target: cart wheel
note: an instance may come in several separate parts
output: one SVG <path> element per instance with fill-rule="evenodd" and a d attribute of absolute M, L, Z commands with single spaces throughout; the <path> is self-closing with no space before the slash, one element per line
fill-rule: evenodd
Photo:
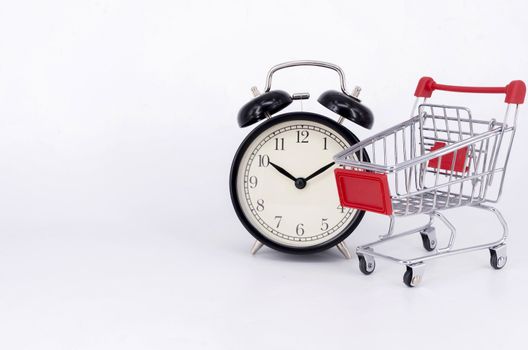
<path fill-rule="evenodd" d="M 406 267 L 406 271 L 403 276 L 403 281 L 406 286 L 411 287 L 415 287 L 421 282 L 425 265 L 422 263 L 417 263 L 419 264 L 411 265 L 407 265 Z"/>
<path fill-rule="evenodd" d="M 436 231 L 434 227 L 430 227 L 420 232 L 421 237 L 424 249 L 425 248 L 428 252 L 435 250 L 437 245 L 436 232 Z"/>
<path fill-rule="evenodd" d="M 506 247 L 505 245 L 502 245 L 488 249 L 490 250 L 490 264 L 493 268 L 498 270 L 503 268 L 506 265 L 507 261 Z"/>
<path fill-rule="evenodd" d="M 364 255 L 360 254 L 358 254 L 359 264 L 359 268 L 362 273 L 366 275 L 370 275 L 375 269 L 376 264 L 374 258 L 370 256 L 365 257 Z"/>
<path fill-rule="evenodd" d="M 415 287 L 411 284 L 412 278 L 412 271 L 408 266 L 407 269 L 405 273 L 404 272 L 403 280 L 404 284 L 408 286 L 409 287 Z"/>

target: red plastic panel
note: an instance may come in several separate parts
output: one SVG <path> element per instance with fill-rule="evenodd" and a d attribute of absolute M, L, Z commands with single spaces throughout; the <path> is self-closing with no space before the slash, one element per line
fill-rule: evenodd
<path fill-rule="evenodd" d="M 377 173 L 352 170 L 339 169 L 335 169 L 335 174 L 340 201 L 342 206 L 388 215 L 392 215 L 392 203 L 390 197 L 390 193 L 386 175 Z"/>
<path fill-rule="evenodd" d="M 444 169 L 450 172 L 453 164 L 454 153 L 456 152 L 452 152 L 441 156 L 441 161 L 439 166 L 438 161 L 440 157 L 436 158 L 430 160 L 428 164 L 429 167 Z M 468 152 L 468 146 L 457 150 L 456 153 L 456 158 L 454 162 L 453 171 L 459 172 L 463 172 L 465 160 Z M 446 143 L 437 141 L 431 148 L 430 151 L 434 151 L 442 148 L 446 146 Z"/>

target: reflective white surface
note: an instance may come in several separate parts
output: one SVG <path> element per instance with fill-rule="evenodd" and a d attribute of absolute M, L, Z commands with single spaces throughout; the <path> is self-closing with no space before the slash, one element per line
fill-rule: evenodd
<path fill-rule="evenodd" d="M 229 166 L 236 149 L 249 130 L 236 127 L 236 112 L 251 96 L 249 88 L 256 83 L 262 91 L 267 71 L 273 64 L 294 59 L 319 59 L 336 63 L 346 71 L 348 84 L 362 86 L 361 98 L 377 116 L 373 130 L 353 129 L 362 138 L 408 118 L 418 77 L 426 74 L 446 84 L 495 85 L 514 79 L 528 79 L 526 1 L 444 1 L 430 4 L 422 1 L 359 2 L 251 1 L 209 2 L 145 1 L 14 1 L 3 4 L 0 13 L 0 349 L 267 349 L 420 348 L 515 349 L 523 347 L 528 319 L 528 262 L 525 212 L 528 135 L 528 113 L 522 110 L 500 208 L 510 226 L 507 266 L 500 272 L 490 268 L 486 251 L 428 263 L 421 287 L 408 290 L 401 281 L 404 269 L 380 260 L 373 276 L 362 276 L 355 259 L 345 261 L 336 249 L 310 257 L 285 256 L 263 247 L 254 257 L 249 252 L 253 239 L 241 226 L 231 207 L 228 189 Z M 322 91 L 339 88 L 334 72 L 299 68 L 274 76 L 273 87 L 291 92 L 310 92 L 313 98 L 303 102 L 303 109 L 329 115 L 315 100 Z M 438 94 L 431 102 L 463 104 L 486 116 L 503 115 L 502 97 Z M 458 227 L 462 241 L 465 233 L 484 236 L 496 223 L 469 211 L 445 213 Z M 351 250 L 387 230 L 387 218 L 368 215 L 348 243 Z M 421 240 L 415 236 L 403 250 L 421 250 Z M 287 111 L 301 109 L 299 100 Z"/>

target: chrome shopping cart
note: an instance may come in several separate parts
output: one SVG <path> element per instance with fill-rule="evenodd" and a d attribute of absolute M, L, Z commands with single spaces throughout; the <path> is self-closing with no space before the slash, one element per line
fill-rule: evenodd
<path fill-rule="evenodd" d="M 367 275 L 375 270 L 375 257 L 385 258 L 405 265 L 404 283 L 410 287 L 417 285 L 422 279 L 425 261 L 435 258 L 483 249 L 489 249 L 491 255 L 490 264 L 496 269 L 501 269 L 507 262 L 506 248 L 507 224 L 498 209 L 485 204 L 497 202 L 501 194 L 507 165 L 516 129 L 518 108 L 524 101 L 526 89 L 525 83 L 517 79 L 504 87 L 466 87 L 437 84 L 432 78 L 422 77 L 415 91 L 416 100 L 412 118 L 367 139 L 336 155 L 334 160 L 343 167 L 336 169 L 335 173 L 339 195 L 342 206 L 388 215 L 390 219 L 389 231 L 376 241 L 357 248 L 360 270 Z M 462 206 L 469 206 L 490 211 L 497 217 L 504 230 L 498 241 L 454 249 L 456 229 L 440 211 Z M 507 106 L 503 121 L 474 119 L 469 108 L 425 103 L 435 90 L 475 93 L 505 93 Z M 401 259 L 374 251 L 374 246 L 412 233 L 420 233 L 424 248 L 431 253 L 411 259 Z M 425 214 L 430 217 L 427 224 L 405 232 L 393 234 L 395 217 Z M 438 247 L 434 224 L 434 219 L 439 219 L 450 231 L 449 242 L 444 246 Z M 364 151 L 369 153 L 371 162 L 362 159 Z"/>

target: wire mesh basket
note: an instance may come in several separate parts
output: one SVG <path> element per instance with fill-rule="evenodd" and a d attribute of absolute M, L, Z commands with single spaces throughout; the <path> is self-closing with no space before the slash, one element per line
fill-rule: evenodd
<path fill-rule="evenodd" d="M 497 202 L 501 195 L 507 166 L 516 128 L 519 105 L 524 102 L 525 86 L 522 81 L 513 81 L 505 87 L 492 88 L 486 87 L 463 87 L 437 84 L 431 78 L 425 77 L 420 80 L 415 93 L 418 107 L 416 115 L 410 119 L 358 143 L 335 156 L 335 161 L 343 167 L 335 171 L 339 196 L 343 206 L 389 215 L 391 219 L 389 233 L 382 236 L 380 240 L 359 248 L 360 268 L 363 272 L 372 273 L 374 265 L 372 246 L 402 234 L 393 235 L 394 217 L 427 213 L 431 218 L 429 224 L 403 234 L 420 232 L 426 249 L 435 253 L 415 259 L 393 259 L 406 265 L 414 282 L 404 280 L 408 286 L 417 284 L 421 276 L 417 268 L 413 270 L 412 266 L 431 258 L 470 250 L 490 248 L 495 256 L 500 249 L 503 263 L 496 263 L 494 267 L 499 268 L 504 266 L 506 259 L 504 244 L 507 230 L 504 222 L 504 234 L 500 241 L 453 250 L 455 229 L 439 211 L 464 206 L 470 206 L 492 210 L 503 223 L 502 217 L 497 210 L 483 204 Z M 507 106 L 503 121 L 474 118 L 469 108 L 425 103 L 434 90 L 481 93 L 505 93 Z M 445 248 L 437 248 L 433 220 L 437 216 L 452 230 L 450 241 Z M 371 162 L 365 161 L 362 156 L 364 152 L 369 153 Z"/>

